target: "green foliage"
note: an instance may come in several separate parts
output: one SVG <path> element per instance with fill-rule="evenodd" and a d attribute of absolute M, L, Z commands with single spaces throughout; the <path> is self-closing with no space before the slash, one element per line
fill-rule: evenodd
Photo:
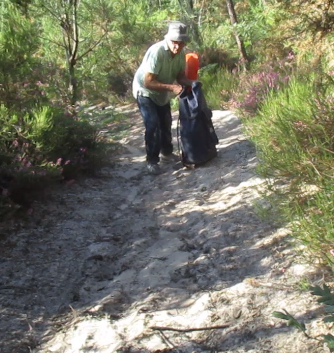
<path fill-rule="evenodd" d="M 307 278 L 301 278 L 298 283 L 297 286 L 301 291 L 304 291 L 309 290 L 311 285 L 309 279 Z"/>
<path fill-rule="evenodd" d="M 97 128 L 90 124 L 88 121 L 71 116 L 69 112 L 65 112 L 58 108 L 47 107 L 43 107 L 32 112 L 25 120 L 27 132 L 27 137 L 34 146 L 35 150 L 42 155 L 43 159 L 47 159 L 56 162 L 62 166 L 63 174 L 66 178 L 74 177 L 81 172 L 92 171 L 97 168 L 99 163 L 96 159 L 96 152 L 100 150 L 101 158 L 103 153 L 102 148 L 103 143 L 99 141 L 98 132 Z"/>
<path fill-rule="evenodd" d="M 203 89 L 207 101 L 209 106 L 213 109 L 228 109 L 228 103 L 234 91 L 238 84 L 238 76 L 225 68 L 219 68 L 217 64 L 211 64 L 200 69 L 198 74 L 198 78 L 203 84 Z"/>
<path fill-rule="evenodd" d="M 311 165 L 304 162 L 307 157 L 307 153 L 304 147 L 305 144 L 312 141 L 307 134 L 304 137 L 302 133 L 308 127 L 312 120 L 313 114 L 314 90 L 311 83 L 293 80 L 287 89 L 281 91 L 276 94 L 271 93 L 263 103 L 255 118 L 244 119 L 245 129 L 246 132 L 258 147 L 261 160 L 265 168 L 261 169 L 267 172 L 267 175 L 277 175 L 293 177 L 305 177 L 309 172 L 313 178 L 315 172 Z"/>
<path fill-rule="evenodd" d="M 306 247 L 305 253 L 312 253 L 320 263 L 328 263 L 331 267 L 334 262 L 331 253 L 334 237 L 333 206 L 334 188 L 332 184 L 333 179 L 334 129 L 333 120 L 334 102 L 329 90 L 319 91 L 318 79 L 293 79 L 288 88 L 275 94 L 271 94 L 263 104 L 256 117 L 244 119 L 245 131 L 257 147 L 260 163 L 258 170 L 262 176 L 276 178 L 276 185 L 272 185 L 270 192 L 274 192 L 278 197 L 274 198 L 275 208 L 281 210 L 280 214 L 284 214 L 286 222 L 290 222 L 294 237 L 302 241 Z"/>
<path fill-rule="evenodd" d="M 285 48 L 289 47 L 285 44 L 285 39 L 278 26 L 284 13 L 281 8 L 281 7 L 272 2 L 269 2 L 254 0 L 246 2 L 238 2 L 236 5 L 236 10 L 238 14 L 238 18 L 239 22 L 237 26 L 238 31 L 244 40 L 244 43 L 250 55 L 256 57 L 257 61 L 261 63 L 271 60 L 281 60 L 286 54 Z"/>
<path fill-rule="evenodd" d="M 312 294 L 320 297 L 316 300 L 320 303 L 325 305 L 325 311 L 330 315 L 325 316 L 323 320 L 326 323 L 330 323 L 334 322 L 334 294 L 329 287 L 324 284 L 323 289 L 319 286 L 310 287 L 311 293 Z M 284 309 L 284 313 L 276 311 L 272 313 L 272 316 L 279 319 L 286 320 L 288 326 L 292 326 L 295 327 L 302 332 L 307 338 L 311 338 L 318 341 L 322 341 L 319 338 L 309 336 L 306 332 L 306 327 L 304 323 L 300 322 L 291 315 Z M 325 335 L 321 335 L 322 339 L 327 345 L 330 351 L 330 352 L 334 352 L 334 336 L 331 334 L 327 334 Z"/>
<path fill-rule="evenodd" d="M 269 7 L 261 1 L 253 1 L 246 2 L 236 4 L 236 12 L 237 10 L 239 15 L 238 18 L 239 22 L 237 25 L 238 31 L 241 35 L 245 43 L 246 47 L 255 46 L 255 47 L 259 46 L 259 42 L 267 38 L 270 34 L 272 29 L 275 24 L 275 17 L 276 9 Z"/>
<path fill-rule="evenodd" d="M 289 206 L 285 211 L 286 212 L 290 211 L 293 216 L 294 223 L 291 225 L 295 237 L 301 240 L 306 246 L 304 254 L 309 257 L 312 252 L 312 263 L 316 262 L 326 264 L 333 268 L 334 259 L 332 254 L 334 234 L 333 227 L 333 187 L 330 185 L 321 189 L 317 189 L 304 194 L 298 193 L 291 199 Z"/>
<path fill-rule="evenodd" d="M 294 70 L 294 55 L 290 55 L 287 57 L 278 61 L 269 61 L 255 68 L 249 72 L 242 72 L 239 76 L 239 85 L 231 100 L 231 107 L 238 112 L 241 117 L 254 116 L 263 103 L 267 100 L 268 96 L 272 95 L 281 90 L 287 85 Z"/>
<path fill-rule="evenodd" d="M 0 140 L 0 193 L 1 197 L 0 204 L 0 213 L 2 214 L 16 210 L 19 205 L 29 206 L 34 193 L 45 188 L 53 183 L 62 179 L 60 166 L 44 158 L 39 151 L 35 149 L 28 137 L 27 127 L 25 123 L 24 119 L 20 119 L 19 115 L 11 113 L 3 104 L 0 108 L 0 125 L 1 129 Z"/>
<path fill-rule="evenodd" d="M 288 326 L 292 326 L 303 332 L 304 335 L 308 337 L 308 336 L 306 333 L 306 327 L 304 323 L 301 323 L 297 320 L 290 314 L 284 309 L 285 314 L 281 312 L 276 312 L 278 311 L 273 312 L 272 315 L 273 316 L 280 319 L 286 320 Z"/>
<path fill-rule="evenodd" d="M 43 93 L 39 86 L 38 69 L 38 60 L 33 56 L 39 47 L 38 37 L 38 33 L 35 23 L 31 21 L 23 16 L 17 7 L 8 2 L 4 2 L 0 8 L 1 23 L 0 28 L 0 103 L 17 110 L 24 109 L 39 102 L 44 100 Z"/>
<path fill-rule="evenodd" d="M 59 181 L 75 178 L 84 173 L 94 173 L 106 162 L 107 154 L 107 145 L 99 135 L 97 128 L 93 126 L 86 120 L 79 119 L 60 108 L 50 106 L 37 108 L 26 114 L 21 118 L 18 114 L 9 115 L 9 110 L 3 105 L 0 110 L 0 124 L 1 128 L 0 139 L 0 193 L 3 205 L 12 208 L 12 204 L 28 205 L 35 193 Z"/>
<path fill-rule="evenodd" d="M 322 289 L 320 286 L 311 287 L 311 294 L 321 297 L 319 299 L 318 297 L 318 302 L 327 305 L 329 305 L 331 309 L 334 309 L 334 294 L 333 294 L 328 286 L 324 285 Z"/>
<path fill-rule="evenodd" d="M 86 0 L 80 2 L 77 13 L 77 23 L 79 30 L 79 40 L 77 58 L 74 66 L 76 82 L 80 91 L 77 99 L 95 102 L 108 101 L 112 103 L 116 103 L 130 97 L 130 88 L 133 75 L 137 68 L 143 52 L 149 44 L 161 39 L 165 33 L 167 26 L 166 21 L 172 9 L 151 7 L 147 2 L 121 1 L 111 1 L 106 0 L 98 1 Z M 64 24 L 62 20 L 68 10 L 60 1 L 42 1 L 36 0 L 34 8 L 38 16 L 38 22 L 43 35 L 42 44 L 40 51 L 44 63 L 43 68 L 45 75 L 51 79 L 51 83 L 45 89 L 53 99 L 62 97 L 63 100 L 68 100 L 68 88 L 69 76 L 68 67 L 63 65 L 68 59 L 64 47 L 63 41 L 64 29 Z M 74 22 L 69 24 L 74 27 Z"/>
<path fill-rule="evenodd" d="M 330 350 L 330 352 L 334 352 L 334 336 L 330 334 L 328 334 L 323 336 L 324 340 L 325 341 L 327 345 Z"/>

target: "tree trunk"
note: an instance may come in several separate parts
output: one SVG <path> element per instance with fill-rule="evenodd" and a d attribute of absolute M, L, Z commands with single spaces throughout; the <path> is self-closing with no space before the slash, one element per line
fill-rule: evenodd
<path fill-rule="evenodd" d="M 69 73 L 70 77 L 69 78 L 69 88 L 70 104 L 73 109 L 74 109 L 76 102 L 77 104 L 78 96 L 78 87 L 77 80 L 75 76 L 75 67 L 70 62 Z"/>
<path fill-rule="evenodd" d="M 226 3 L 232 26 L 239 51 L 241 64 L 245 70 L 247 69 L 249 62 L 246 50 L 242 39 L 235 28 L 235 24 L 237 24 L 238 23 L 236 13 L 234 7 L 233 1 L 231 0 L 226 0 Z"/>
<path fill-rule="evenodd" d="M 61 25 L 63 29 L 63 39 L 64 45 L 66 52 L 67 62 L 69 77 L 68 87 L 69 101 L 73 111 L 78 98 L 78 87 L 75 72 L 75 66 L 77 61 L 79 42 L 79 33 L 77 13 L 79 4 L 79 0 L 72 0 L 69 4 L 69 6 L 64 8 L 65 12 L 62 18 Z"/>

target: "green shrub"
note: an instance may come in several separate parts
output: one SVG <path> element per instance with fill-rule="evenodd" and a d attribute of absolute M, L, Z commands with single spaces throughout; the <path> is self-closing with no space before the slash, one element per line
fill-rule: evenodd
<path fill-rule="evenodd" d="M 107 145 L 99 136 L 97 128 L 92 125 L 87 121 L 74 117 L 59 107 L 42 107 L 25 114 L 23 118 L 17 114 L 10 115 L 8 109 L 3 106 L 0 109 L 0 195 L 2 195 L 2 202 L 8 205 L 12 203 L 25 204 L 32 193 L 46 188 L 54 183 L 78 177 L 84 173 L 93 173 L 105 163 L 107 156 Z"/>
<path fill-rule="evenodd" d="M 200 69 L 198 74 L 198 78 L 203 84 L 203 89 L 208 105 L 212 109 L 228 109 L 229 105 L 229 101 L 235 88 L 237 87 L 238 81 L 238 76 L 225 68 L 219 68 L 217 64 L 211 64 Z"/>
<path fill-rule="evenodd" d="M 323 168 L 327 169 L 326 162 L 333 155 L 326 149 L 333 150 L 332 125 L 331 111 L 324 112 L 324 106 L 326 98 L 318 98 L 312 81 L 301 81 L 293 80 L 288 88 L 275 94 L 271 94 L 263 104 L 260 110 L 255 118 L 244 119 L 245 131 L 257 146 L 259 151 L 259 156 L 265 167 L 261 170 L 266 171 L 268 175 L 283 176 L 297 179 L 304 182 L 314 181 L 317 177 L 323 178 L 319 174 Z"/>
<path fill-rule="evenodd" d="M 295 215 L 293 224 L 291 225 L 294 236 L 302 242 L 306 246 L 305 257 L 309 257 L 312 253 L 312 263 L 325 264 L 334 269 L 334 222 L 333 218 L 334 200 L 334 188 L 332 184 L 328 184 L 322 189 L 318 189 L 311 194 L 309 193 L 293 203 L 290 207 Z"/>
<path fill-rule="evenodd" d="M 318 87 L 313 79 L 306 80 L 293 79 L 288 88 L 268 97 L 255 117 L 244 119 L 245 131 L 257 147 L 260 162 L 258 171 L 264 176 L 276 181 L 275 185 L 270 184 L 270 192 L 274 192 L 278 196 L 273 198 L 276 208 L 280 209 L 280 214 L 285 216 L 286 222 L 292 222 L 293 235 L 306 245 L 305 253 L 311 253 L 318 258 L 319 262 L 325 262 L 331 265 L 334 258 L 330 254 L 334 241 L 334 227 L 333 210 L 334 188 L 332 184 L 334 176 L 334 100 L 329 91 L 319 92 Z"/>
<path fill-rule="evenodd" d="M 323 343 L 327 345 L 330 352 L 334 352 L 334 336 L 330 333 L 313 336 L 307 333 L 307 328 L 305 323 L 299 319 L 297 319 L 290 314 L 287 310 L 283 309 L 283 312 L 276 311 L 272 313 L 272 316 L 279 319 L 286 320 L 288 326 L 294 327 L 304 334 L 307 339 L 313 339 L 315 343 L 317 341 Z M 317 301 L 323 308 L 322 319 L 323 323 L 332 324 L 334 321 L 334 294 L 331 288 L 324 283 L 323 288 L 317 285 L 315 286 L 310 286 L 311 294 L 317 296 Z"/>
<path fill-rule="evenodd" d="M 35 110 L 25 118 L 28 134 L 28 138 L 34 146 L 36 152 L 42 155 L 42 159 L 51 162 L 58 163 L 63 169 L 63 176 L 66 178 L 87 172 L 92 173 L 102 165 L 105 157 L 105 145 L 99 136 L 97 127 L 89 123 L 87 120 L 78 118 L 60 108 L 54 107 L 43 107 Z"/>
<path fill-rule="evenodd" d="M 5 2 L 0 9 L 1 20 L 0 37 L 0 104 L 4 104 L 8 107 L 17 111 L 26 109 L 40 102 L 45 101 L 45 93 L 41 84 L 42 75 L 40 72 L 40 63 L 35 54 L 38 50 L 40 44 L 38 27 L 35 22 L 23 16 L 17 7 L 13 4 L 9 2 Z"/>

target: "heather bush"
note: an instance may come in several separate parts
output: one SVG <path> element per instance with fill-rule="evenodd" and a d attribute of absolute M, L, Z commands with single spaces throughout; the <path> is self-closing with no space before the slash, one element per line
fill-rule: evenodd
<path fill-rule="evenodd" d="M 270 62 L 263 65 L 252 72 L 242 72 L 239 76 L 239 84 L 230 101 L 230 108 L 237 111 L 240 116 L 253 116 L 256 114 L 262 103 L 264 103 L 270 93 L 279 91 L 287 85 L 294 69 L 294 57 L 291 53 L 286 59 L 280 61 Z"/>
<path fill-rule="evenodd" d="M 61 108 L 48 106 L 33 110 L 29 115 L 27 114 L 24 119 L 27 133 L 27 137 L 33 145 L 35 150 L 45 158 L 55 161 L 61 159 L 62 161 L 61 165 L 78 164 L 80 169 L 84 168 L 83 163 L 90 149 L 95 149 L 98 145 L 98 133 L 97 128 L 90 124 L 88 121 L 72 116 L 70 112 L 65 111 Z"/>
<path fill-rule="evenodd" d="M 86 173 L 92 174 L 105 163 L 106 157 L 107 145 L 98 134 L 98 130 L 87 121 L 73 116 L 59 107 L 50 106 L 37 108 L 23 115 L 10 113 L 10 110 L 1 105 L 0 112 L 0 185 L 1 204 L 12 208 L 12 204 L 26 204 L 31 197 L 32 193 L 42 190 L 55 183 L 74 178 Z"/>
<path fill-rule="evenodd" d="M 334 190 L 333 183 L 334 171 L 334 102 L 331 85 L 319 92 L 318 77 L 312 79 L 311 74 L 308 79 L 293 79 L 286 88 L 275 94 L 270 94 L 261 106 L 256 116 L 251 119 L 244 119 L 245 130 L 249 137 L 256 145 L 260 162 L 258 170 L 261 175 L 268 178 L 269 191 L 275 195 L 272 200 L 275 211 L 282 216 L 282 220 L 290 223 L 293 236 L 305 245 L 303 252 L 306 256 L 312 253 L 312 259 L 317 259 L 319 263 L 334 264 L 333 242 L 334 238 L 333 210 Z"/>

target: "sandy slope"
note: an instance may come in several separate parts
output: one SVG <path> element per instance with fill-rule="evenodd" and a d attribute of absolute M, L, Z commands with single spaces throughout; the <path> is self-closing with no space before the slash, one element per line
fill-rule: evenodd
<path fill-rule="evenodd" d="M 109 353 L 114 352 L 261 352 L 318 353 L 330 351 L 322 344 L 307 339 L 295 329 L 272 317 L 272 311 L 285 309 L 305 322 L 309 333 L 313 335 L 329 331 L 321 321 L 322 310 L 308 292 L 301 289 L 303 283 L 323 284 L 323 274 L 300 264 L 288 245 L 288 232 L 260 219 L 255 212 L 255 204 L 264 204 L 260 192 L 263 182 L 254 172 L 257 163 L 254 148 L 242 135 L 240 121 L 229 111 L 214 111 L 213 123 L 220 140 L 218 157 L 201 168 L 190 170 L 182 168 L 181 163 L 162 164 L 163 174 L 156 176 L 148 175 L 145 168 L 142 122 L 137 113 L 128 114 L 132 126 L 127 137 L 122 140 L 123 149 L 116 157 L 115 165 L 106 168 L 100 177 L 78 182 L 50 195 L 48 202 L 36 205 L 34 215 L 27 226 L 13 228 L 11 236 L 1 240 L 0 281 L 1 321 L 0 326 L 1 353 L 48 352 L 66 353 L 89 352 Z"/>

